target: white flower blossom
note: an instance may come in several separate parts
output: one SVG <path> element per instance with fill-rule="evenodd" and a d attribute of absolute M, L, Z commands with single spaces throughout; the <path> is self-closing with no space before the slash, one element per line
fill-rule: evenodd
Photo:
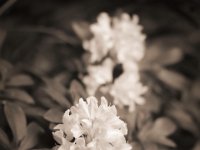
<path fill-rule="evenodd" d="M 92 34 L 93 32 L 94 37 L 90 40 L 88 42 L 88 40 L 83 42 L 83 47 L 87 50 L 91 52 L 91 62 L 93 62 L 101 60 L 108 52 L 113 46 L 113 39 L 112 32 L 113 32 L 110 25 L 111 23 L 111 21 L 107 13 L 101 13 L 97 19 L 97 23 L 91 25 L 90 27 Z"/>
<path fill-rule="evenodd" d="M 147 87 L 143 86 L 141 82 L 139 80 L 139 75 L 137 71 L 129 71 L 131 72 L 126 72 L 122 74 L 119 78 L 117 78 L 111 88 L 110 93 L 114 98 L 114 103 L 120 107 L 124 106 L 128 106 L 129 107 L 129 111 L 134 111 L 135 109 L 135 105 L 137 104 L 141 105 L 145 103 L 145 99 L 143 98 L 143 94 L 147 91 Z"/>
<path fill-rule="evenodd" d="M 88 75 L 84 77 L 83 81 L 87 87 L 87 91 L 89 95 L 94 95 L 97 89 L 102 85 L 112 81 L 112 73 L 114 65 L 111 59 L 107 58 L 101 65 L 92 65 L 88 66 Z"/>
<path fill-rule="evenodd" d="M 113 26 L 114 34 L 113 34 L 115 42 L 114 44 L 114 48 L 113 48 L 116 54 L 117 58 L 119 62 L 123 63 L 127 61 L 139 61 L 144 57 L 145 47 L 144 43 L 145 35 L 141 33 L 142 28 L 143 27 L 138 24 L 139 20 L 138 16 L 135 15 L 131 18 L 128 14 L 124 13 L 119 17 L 115 17 L 113 20 Z"/>
<path fill-rule="evenodd" d="M 115 106 L 109 106 L 106 99 L 102 96 L 100 106 L 98 106 L 98 100 L 94 97 L 88 97 L 85 102 L 81 97 L 78 103 L 69 110 L 66 111 L 63 117 L 63 124 L 60 124 L 54 127 L 55 131 L 53 134 L 55 139 L 60 145 L 57 150 L 130 150 L 131 146 L 126 142 L 124 135 L 128 134 L 127 133 L 127 127 L 125 123 L 117 117 L 117 112 Z"/>
<path fill-rule="evenodd" d="M 89 65 L 88 69 L 89 75 L 84 77 L 83 81 L 87 88 L 87 90 L 90 95 L 94 95 L 97 89 L 103 85 L 112 81 L 112 74 L 114 63 L 122 64 L 123 68 L 123 72 L 114 82 L 114 83 L 104 88 L 112 95 L 114 99 L 114 103 L 120 107 L 128 106 L 130 111 L 134 111 L 136 103 L 140 105 L 144 104 L 145 100 L 143 96 L 147 89 L 140 81 L 139 69 L 138 62 L 144 57 L 145 49 L 145 43 L 144 45 L 145 36 L 142 32 L 142 26 L 138 24 L 139 20 L 138 16 L 135 15 L 131 16 L 126 13 L 124 13 L 119 16 L 115 17 L 111 17 L 105 13 L 101 13 L 97 18 L 97 23 L 91 24 L 91 31 L 94 36 L 91 40 L 85 41 L 83 43 L 85 49 L 91 52 L 91 62 L 100 61 L 106 57 L 106 61 L 99 65 Z"/>
<path fill-rule="evenodd" d="M 97 23 L 91 25 L 91 32 L 92 32 L 94 36 L 91 40 L 87 40 L 83 42 L 83 47 L 87 50 L 91 52 L 91 62 L 93 62 L 101 60 L 110 51 L 116 55 L 118 61 L 122 63 L 128 61 L 126 60 L 138 61 L 142 59 L 144 55 L 144 43 L 145 35 L 141 33 L 142 28 L 138 23 L 139 21 L 138 16 L 134 15 L 132 18 L 128 14 L 124 13 L 119 17 L 110 18 L 107 13 L 102 13 L 98 16 L 97 21 Z"/>

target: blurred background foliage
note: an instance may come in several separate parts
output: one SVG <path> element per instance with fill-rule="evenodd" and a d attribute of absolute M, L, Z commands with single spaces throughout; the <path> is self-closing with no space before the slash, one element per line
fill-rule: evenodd
<path fill-rule="evenodd" d="M 112 15 L 116 15 L 122 12 L 127 12 L 131 14 L 137 14 L 140 18 L 140 23 L 144 28 L 143 32 L 147 35 L 146 44 L 146 54 L 142 62 L 140 63 L 142 82 L 150 88 L 146 95 L 145 95 L 147 102 L 144 106 L 139 106 L 134 113 L 127 115 L 127 112 L 118 112 L 127 121 L 130 132 L 127 139 L 132 142 L 133 150 L 163 150 L 200 150 L 200 144 L 200 58 L 200 2 L 196 0 L 185 1 L 181 0 L 107 0 L 42 0 L 0 0 L 0 17 L 0 113 L 0 149 L 5 150 L 24 150 L 33 149 L 50 148 L 56 145 L 51 134 L 52 128 L 56 123 L 60 123 L 63 112 L 77 101 L 79 97 L 87 97 L 85 90 L 85 86 L 80 79 L 87 72 L 86 68 L 87 64 L 84 57 L 86 52 L 82 49 L 80 35 L 86 35 L 88 30 L 87 24 L 95 21 L 96 17 L 100 12 L 105 11 Z M 97 97 L 102 94 L 97 92 Z"/>

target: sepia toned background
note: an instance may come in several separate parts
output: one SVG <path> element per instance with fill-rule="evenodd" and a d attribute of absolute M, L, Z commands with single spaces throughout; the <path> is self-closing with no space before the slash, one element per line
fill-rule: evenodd
<path fill-rule="evenodd" d="M 197 0 L 192 0 L 188 1 L 178 0 L 171 1 L 167 0 L 162 1 L 158 0 L 56 0 L 0 0 L 0 110 L 0 149 L 5 150 L 49 149 L 56 145 L 51 133 L 54 125 L 60 123 L 64 111 L 77 102 L 80 97 L 87 97 L 85 86 L 80 78 L 87 73 L 87 61 L 84 56 L 86 52 L 82 47 L 82 43 L 80 35 L 87 36 L 88 29 L 88 25 L 96 21 L 97 15 L 101 12 L 106 12 L 113 16 L 126 12 L 130 14 L 137 14 L 140 19 L 140 23 L 143 27 L 143 31 L 146 35 L 146 53 L 144 58 L 140 63 L 141 82 L 149 87 L 149 89 L 145 96 L 147 103 L 143 106 L 138 107 L 136 112 L 127 116 L 128 126 L 131 127 L 131 137 L 134 150 L 200 150 L 200 144 L 200 50 L 200 2 Z M 159 140 L 167 137 L 171 140 Z M 100 97 L 102 93 L 97 93 L 96 96 Z M 119 112 L 123 116 L 127 112 Z M 113 72 L 114 76 L 120 71 Z M 169 141 L 174 141 L 175 145 Z M 170 122 L 165 120 L 170 119 Z"/>

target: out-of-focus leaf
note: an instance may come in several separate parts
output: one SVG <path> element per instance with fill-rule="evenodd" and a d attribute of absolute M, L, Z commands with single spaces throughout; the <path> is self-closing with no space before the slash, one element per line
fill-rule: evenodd
<path fill-rule="evenodd" d="M 52 48 L 49 47 L 50 45 L 53 46 L 49 43 L 52 43 L 48 40 L 43 43 L 40 44 L 40 49 L 45 49 L 43 50 L 39 50 L 37 54 L 32 62 L 31 69 L 30 67 L 26 70 L 28 70 L 34 74 L 41 77 L 42 75 L 46 74 L 52 70 L 55 66 L 56 65 L 55 58 L 55 53 L 52 53 L 50 49 Z M 46 49 L 48 49 L 48 53 L 47 51 Z"/>
<path fill-rule="evenodd" d="M 172 103 L 174 104 L 170 106 L 167 110 L 167 114 L 177 122 L 180 127 L 182 127 L 182 128 L 192 132 L 192 133 L 197 134 L 198 132 L 199 131 L 197 126 L 196 125 L 196 124 L 192 118 L 193 117 L 189 114 L 188 113 L 183 107 L 181 103 Z"/>
<path fill-rule="evenodd" d="M 55 90 L 61 92 L 59 93 L 65 94 L 67 90 L 65 86 L 62 84 L 62 79 L 59 79 L 58 75 L 57 77 L 53 78 L 55 79 L 51 79 L 44 77 L 43 78 L 44 82 L 46 83 L 47 87 L 49 87 Z"/>
<path fill-rule="evenodd" d="M 60 91 L 62 88 L 62 93 L 66 93 L 66 86 L 64 84 L 70 80 L 70 76 L 69 73 L 63 72 L 64 73 L 60 73 L 56 75 L 53 79 L 53 82 L 57 82 L 55 83 L 59 84 L 58 87 L 61 86 L 60 88 L 54 87 L 56 88 Z"/>
<path fill-rule="evenodd" d="M 158 148 L 158 144 L 154 143 L 144 143 L 143 146 L 145 150 L 162 150 Z"/>
<path fill-rule="evenodd" d="M 151 116 L 150 112 L 144 110 L 142 111 L 138 111 L 136 118 L 136 124 L 138 128 L 139 129 L 143 128 L 143 127 L 147 121 L 151 120 Z"/>
<path fill-rule="evenodd" d="M 53 150 L 49 148 L 40 148 L 38 149 L 30 149 L 33 150 Z"/>
<path fill-rule="evenodd" d="M 90 27 L 88 23 L 87 22 L 79 21 L 80 22 L 76 22 L 72 23 L 72 27 L 77 36 L 82 40 L 85 40 L 89 38 L 90 37 L 91 37 Z"/>
<path fill-rule="evenodd" d="M 42 92 L 43 91 L 50 97 L 59 104 L 64 107 L 69 108 L 71 105 L 69 101 L 66 97 L 65 95 L 67 92 L 67 88 L 65 87 L 64 86 L 57 78 L 53 79 L 48 79 L 50 78 L 43 77 L 43 79 L 46 84 L 46 86 L 42 88 Z"/>
<path fill-rule="evenodd" d="M 195 81 L 192 86 L 191 91 L 191 93 L 193 97 L 198 99 L 199 101 L 200 99 L 200 80 L 196 81 Z"/>
<path fill-rule="evenodd" d="M 57 124 L 58 123 L 54 123 L 50 122 L 49 127 L 50 130 L 54 130 L 54 128 Z"/>
<path fill-rule="evenodd" d="M 27 128 L 27 133 L 23 140 L 22 141 L 20 145 L 19 150 L 27 150 L 32 148 L 36 145 L 38 144 L 39 140 L 39 138 L 40 134 L 44 132 L 44 131 L 38 124 L 34 123 L 30 123 Z"/>
<path fill-rule="evenodd" d="M 58 150 L 59 146 L 55 146 L 51 149 L 54 150 Z"/>
<path fill-rule="evenodd" d="M 185 108 L 186 112 L 187 112 L 190 114 L 191 118 L 193 118 L 194 121 L 195 119 L 194 124 L 196 122 L 200 123 L 200 119 L 199 114 L 200 113 L 199 109 L 199 105 L 195 103 L 191 103 L 190 101 L 185 104 L 183 105 L 187 108 Z"/>
<path fill-rule="evenodd" d="M 38 103 L 46 108 L 50 108 L 59 107 L 59 105 L 55 100 L 51 100 L 53 99 L 49 96 L 49 94 L 44 91 L 44 87 L 41 87 L 39 88 L 35 91 L 34 96 L 38 98 L 36 99 L 37 103 Z"/>
<path fill-rule="evenodd" d="M 0 59 L 0 70 L 1 80 L 3 81 L 7 78 L 8 74 L 13 66 L 8 62 L 6 60 Z"/>
<path fill-rule="evenodd" d="M 135 129 L 136 125 L 137 113 L 133 111 L 133 112 L 130 113 L 128 110 L 128 109 L 125 108 L 123 109 L 118 108 L 118 112 L 117 112 L 120 117 L 127 123 L 127 126 L 129 130 L 128 129 L 129 133 L 128 131 L 128 136 L 131 140 L 133 132 Z"/>
<path fill-rule="evenodd" d="M 152 91 L 147 91 L 149 92 L 145 93 L 145 98 L 148 99 L 145 103 L 145 104 L 140 107 L 150 113 L 151 112 L 155 112 L 153 113 L 159 112 L 161 104 L 162 103 L 160 99 L 155 95 L 154 95 Z"/>
<path fill-rule="evenodd" d="M 7 83 L 8 86 L 30 86 L 34 84 L 34 83 L 33 79 L 29 76 L 24 74 L 18 74 L 20 75 L 16 75 L 10 78 Z"/>
<path fill-rule="evenodd" d="M 198 141 L 194 147 L 193 150 L 200 150 L 200 141 Z"/>
<path fill-rule="evenodd" d="M 147 49 L 146 52 L 144 59 L 145 63 L 149 63 L 146 65 L 150 64 L 148 65 L 167 65 L 174 64 L 180 61 L 183 57 L 183 53 L 180 49 L 176 48 L 169 49 L 167 50 L 163 50 L 162 47 L 158 47 L 157 45 L 153 45 Z"/>
<path fill-rule="evenodd" d="M 187 80 L 183 75 L 182 75 L 176 72 L 169 70 L 165 69 L 161 68 L 163 69 L 160 69 L 157 73 L 158 78 L 171 87 L 177 90 L 184 90 L 189 84 L 188 78 Z"/>
<path fill-rule="evenodd" d="M 8 137 L 4 131 L 0 128 L 0 145 L 1 145 L 5 148 L 9 149 L 10 145 L 10 143 Z"/>
<path fill-rule="evenodd" d="M 26 134 L 27 132 L 26 122 L 26 118 L 24 113 L 21 107 L 16 104 L 6 102 L 4 108 L 5 115 L 9 125 L 12 131 L 14 138 L 15 142 L 18 143 L 21 141 Z"/>
<path fill-rule="evenodd" d="M 66 68 L 69 72 L 80 72 L 78 73 L 82 72 L 85 72 L 85 68 L 86 69 L 83 64 L 83 62 L 79 61 L 81 60 L 76 58 L 72 58 L 67 60 L 64 62 L 64 64 Z"/>
<path fill-rule="evenodd" d="M 139 134 L 138 136 L 140 140 L 146 143 L 157 143 L 162 145 L 171 146 L 169 147 L 174 147 L 177 145 L 174 142 L 167 138 L 170 134 L 171 134 L 176 130 L 176 126 L 175 125 L 172 121 L 167 118 L 162 117 L 164 118 L 159 118 L 153 123 L 149 122 L 141 129 Z"/>
<path fill-rule="evenodd" d="M 51 87 L 44 87 L 44 91 L 54 100 L 59 104 L 64 107 L 69 108 L 70 108 L 71 105 L 68 99 L 60 92 L 56 90 Z"/>
<path fill-rule="evenodd" d="M 26 115 L 31 116 L 38 117 L 42 117 L 45 112 L 46 111 L 42 108 L 38 106 L 34 106 L 25 104 L 23 103 L 21 103 L 19 104 L 24 111 Z"/>
<path fill-rule="evenodd" d="M 142 147 L 140 143 L 136 142 L 129 143 L 131 144 L 133 150 L 142 150 Z"/>
<path fill-rule="evenodd" d="M 53 108 L 49 110 L 44 114 L 44 118 L 49 121 L 55 123 L 61 123 L 62 121 L 62 119 L 64 112 L 63 112 L 60 110 L 56 108 Z"/>
<path fill-rule="evenodd" d="M 1 27 L 0 30 L 0 36 L 1 34 L 0 39 L 0 51 L 1 49 L 3 44 L 6 37 L 7 32 L 5 31 L 7 30 L 3 30 Z"/>
<path fill-rule="evenodd" d="M 9 97 L 13 99 L 14 99 L 30 104 L 34 104 L 35 103 L 33 99 L 28 93 L 23 90 L 19 89 L 7 89 L 6 92 L 8 96 Z"/>
<path fill-rule="evenodd" d="M 87 94 L 83 87 L 77 80 L 73 80 L 70 85 L 70 92 L 72 96 L 73 99 L 76 100 L 80 100 L 78 99 L 82 97 L 85 98 L 87 97 Z"/>

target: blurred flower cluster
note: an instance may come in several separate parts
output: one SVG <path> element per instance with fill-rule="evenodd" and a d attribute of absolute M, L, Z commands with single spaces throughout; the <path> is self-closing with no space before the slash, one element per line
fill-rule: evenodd
<path fill-rule="evenodd" d="M 91 52 L 91 62 L 94 62 L 102 60 L 109 52 L 116 56 L 116 60 L 121 63 L 124 63 L 128 61 L 138 61 L 142 59 L 144 55 L 145 49 L 144 43 L 145 35 L 141 33 L 142 28 L 143 27 L 138 24 L 139 20 L 138 16 L 134 15 L 132 18 L 128 14 L 124 13 L 119 16 L 113 18 L 109 17 L 107 13 L 102 13 L 98 16 L 97 21 L 97 23 L 91 24 L 90 29 L 94 36 L 91 40 L 87 40 L 83 42 L 83 47 L 90 52 Z"/>
<path fill-rule="evenodd" d="M 107 13 L 101 13 L 97 18 L 97 23 L 90 25 L 90 30 L 93 35 L 92 39 L 83 41 L 83 46 L 91 55 L 90 60 L 90 64 L 88 67 L 88 75 L 82 80 L 86 84 L 87 90 L 90 95 L 94 95 L 97 90 L 103 85 L 105 87 L 107 84 L 109 93 L 114 99 L 114 103 L 120 107 L 128 106 L 130 111 L 133 111 L 135 107 L 135 104 L 143 104 L 145 101 L 142 95 L 146 92 L 147 88 L 143 86 L 140 80 L 139 70 L 138 63 L 143 57 L 145 52 L 145 43 L 144 45 L 145 35 L 141 33 L 142 27 L 138 24 L 139 20 L 138 16 L 134 15 L 131 18 L 127 13 L 123 13 L 119 16 L 114 17 L 110 17 Z M 123 71 L 119 77 L 115 79 L 113 76 L 114 67 L 119 64 L 123 66 Z"/>
<path fill-rule="evenodd" d="M 112 72 L 114 65 L 111 59 L 107 58 L 101 65 L 92 65 L 88 66 L 88 69 L 87 67 L 89 74 L 89 76 L 85 76 L 83 80 L 84 83 L 87 83 L 87 86 L 88 94 L 92 95 L 96 92 L 97 88 L 104 84 L 108 83 L 112 81 Z"/>
<path fill-rule="evenodd" d="M 127 134 L 127 127 L 125 123 L 117 117 L 117 112 L 115 106 L 109 106 L 107 101 L 103 96 L 101 99 L 101 103 L 98 107 L 98 100 L 94 97 L 88 97 L 85 102 L 82 98 L 79 99 L 79 103 L 72 107 L 64 113 L 63 120 L 63 124 L 59 124 L 53 128 L 56 130 L 53 134 L 55 139 L 60 145 L 57 150 L 103 150 L 101 149 L 110 150 L 117 150 L 115 149 L 124 150 L 130 150 L 131 146 L 127 143 L 125 137 L 123 136 Z"/>

